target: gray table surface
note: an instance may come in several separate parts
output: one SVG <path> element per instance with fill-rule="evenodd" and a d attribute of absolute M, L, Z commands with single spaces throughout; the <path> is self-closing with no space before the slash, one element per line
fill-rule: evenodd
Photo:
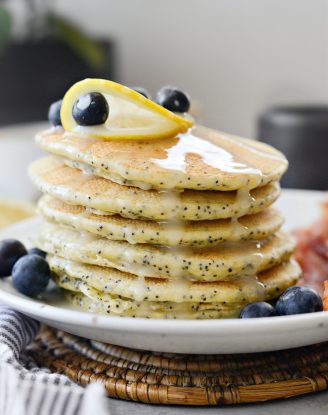
<path fill-rule="evenodd" d="M 180 415 L 188 414 L 193 415 L 216 415 L 220 414 L 227 415 L 296 415 L 324 415 L 328 414 L 328 392 L 320 392 L 322 393 L 311 394 L 300 397 L 257 404 L 228 407 L 214 407 L 210 408 L 194 407 L 181 407 L 159 406 L 142 404 L 109 399 L 108 404 L 108 411 L 110 415 Z"/>

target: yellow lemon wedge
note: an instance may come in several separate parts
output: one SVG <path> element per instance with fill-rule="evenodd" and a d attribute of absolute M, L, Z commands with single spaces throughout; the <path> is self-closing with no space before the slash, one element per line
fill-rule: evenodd
<path fill-rule="evenodd" d="M 63 99 L 61 110 L 61 119 L 63 128 L 67 131 L 99 138 L 106 140 L 123 139 L 155 139 L 175 136 L 176 134 L 186 132 L 193 124 L 192 118 L 186 114 L 179 115 L 168 110 L 133 90 L 120 84 L 108 80 L 98 79 L 85 79 L 73 85 L 66 93 Z M 109 106 L 109 116 L 104 124 L 89 126 L 79 126 L 73 118 L 72 111 L 74 104 L 79 97 L 91 92 L 97 92 L 103 94 L 107 101 Z"/>

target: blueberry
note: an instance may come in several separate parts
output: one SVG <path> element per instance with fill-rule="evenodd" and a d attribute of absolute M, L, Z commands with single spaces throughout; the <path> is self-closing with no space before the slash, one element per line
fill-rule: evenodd
<path fill-rule="evenodd" d="M 190 102 L 188 96 L 182 91 L 174 87 L 168 87 L 168 86 L 160 89 L 157 94 L 155 101 L 160 105 L 171 111 L 178 112 L 188 112 L 190 106 Z"/>
<path fill-rule="evenodd" d="M 244 307 L 241 311 L 239 318 L 250 318 L 267 317 L 271 317 L 276 315 L 276 312 L 273 306 L 266 302 L 254 302 L 256 303 L 249 304 Z"/>
<path fill-rule="evenodd" d="M 60 114 L 62 102 L 62 100 L 58 100 L 50 105 L 48 112 L 48 118 L 50 122 L 53 126 L 61 126 L 62 124 Z"/>
<path fill-rule="evenodd" d="M 288 315 L 309 313 L 321 311 L 323 310 L 323 305 L 322 300 L 319 294 L 313 289 L 309 287 L 301 286 L 293 286 L 289 288 L 281 295 L 276 304 L 276 311 L 278 315 Z"/>
<path fill-rule="evenodd" d="M 21 293 L 30 297 L 34 297 L 43 292 L 46 288 L 50 279 L 50 269 L 48 264 L 46 260 L 38 255 L 33 254 L 24 256 L 17 261 L 14 266 L 12 272 L 12 281 L 15 288 Z"/>
<path fill-rule="evenodd" d="M 151 99 L 151 97 L 147 90 L 142 87 L 136 86 L 134 87 L 132 87 L 130 88 L 142 95 L 146 98 Z"/>
<path fill-rule="evenodd" d="M 21 257 L 27 254 L 26 248 L 20 241 L 13 239 L 7 239 L 0 241 L 0 278 L 3 277 L 10 276 L 13 267 L 17 260 Z"/>
<path fill-rule="evenodd" d="M 75 103 L 73 107 L 72 114 L 74 119 L 78 125 L 85 126 L 97 125 L 105 123 L 106 119 L 108 118 L 109 112 L 109 107 L 106 98 L 100 93 L 96 92 L 92 92 L 84 95 L 78 98 Z"/>
<path fill-rule="evenodd" d="M 28 255 L 29 255 L 33 254 L 38 255 L 43 258 L 47 257 L 46 256 L 46 252 L 45 252 L 42 250 L 36 247 L 35 247 L 28 249 Z"/>

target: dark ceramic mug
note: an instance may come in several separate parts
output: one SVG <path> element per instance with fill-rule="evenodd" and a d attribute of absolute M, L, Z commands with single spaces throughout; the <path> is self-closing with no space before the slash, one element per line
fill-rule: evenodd
<path fill-rule="evenodd" d="M 260 115 L 258 122 L 258 139 L 275 147 L 284 153 L 290 162 L 289 169 L 282 180 L 282 185 L 285 187 L 311 189 L 328 190 L 328 106 L 286 106 L 273 108 Z"/>

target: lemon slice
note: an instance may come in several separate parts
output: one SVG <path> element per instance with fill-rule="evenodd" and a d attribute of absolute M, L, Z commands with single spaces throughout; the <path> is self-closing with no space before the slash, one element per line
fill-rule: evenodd
<path fill-rule="evenodd" d="M 68 90 L 63 99 L 61 110 L 61 118 L 63 127 L 67 131 L 109 140 L 116 139 L 154 139 L 170 137 L 188 130 L 193 124 L 192 118 L 186 114 L 178 115 L 153 102 L 137 92 L 117 83 L 108 80 L 96 79 L 85 79 L 75 84 Z M 72 111 L 75 102 L 80 96 L 93 92 L 97 92 L 104 95 L 109 105 L 109 115 L 105 123 L 100 125 L 86 126 L 79 126 L 73 118 Z"/>

